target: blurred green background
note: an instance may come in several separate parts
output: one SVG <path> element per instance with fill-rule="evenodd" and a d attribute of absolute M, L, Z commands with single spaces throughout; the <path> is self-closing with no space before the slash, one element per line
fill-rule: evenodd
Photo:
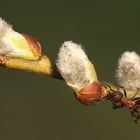
<path fill-rule="evenodd" d="M 103 102 L 93 107 L 86 107 L 75 100 L 70 89 L 61 81 L 47 77 L 30 73 L 13 70 L 9 70 L 2 68 L 0 70 L 0 139 L 3 140 L 79 140 L 86 140 L 90 139 L 97 140 L 120 140 L 124 139 L 131 140 L 139 140 L 140 128 L 140 124 L 136 125 L 132 119 L 128 109 L 112 110 L 110 102 Z M 133 50 L 140 53 L 140 0 L 111 0 L 69 0 L 41 0 L 37 1 L 33 0 L 26 0 L 22 1 L 18 0 L 4 1 L 0 0 L 0 16 L 12 24 L 15 30 L 22 33 L 27 33 L 35 37 L 42 45 L 42 51 L 52 59 L 56 59 L 60 45 L 66 40 L 72 40 L 83 45 L 90 59 L 95 65 L 100 79 L 114 83 L 115 83 L 115 71 L 117 63 L 117 60 L 121 53 L 126 50 Z"/>

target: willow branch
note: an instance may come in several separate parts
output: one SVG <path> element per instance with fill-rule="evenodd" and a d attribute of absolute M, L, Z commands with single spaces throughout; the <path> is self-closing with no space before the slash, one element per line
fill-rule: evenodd
<path fill-rule="evenodd" d="M 52 77 L 58 79 L 62 79 L 62 78 L 57 70 L 55 63 L 52 62 L 48 57 L 44 55 L 42 56 L 37 60 L 30 60 L 19 58 L 11 57 L 0 55 L 1 65 L 3 67 L 10 69 L 14 69 L 18 70 L 31 72 L 39 74 L 41 74 Z"/>
<path fill-rule="evenodd" d="M 86 87 L 84 87 L 79 93 L 81 94 L 76 94 L 77 99 L 84 104 L 87 105 L 95 104 L 98 99 L 94 94 L 96 93 L 96 89 L 98 92 L 97 95 L 101 95 L 99 99 L 99 101 L 106 100 L 111 100 L 112 104 L 113 102 L 113 107 L 115 104 L 115 108 L 120 108 L 124 106 L 128 106 L 128 107 L 131 111 L 133 115 L 132 115 L 135 121 L 140 117 L 139 113 L 137 110 L 139 109 L 139 105 L 137 105 L 137 101 L 139 101 L 140 95 L 140 90 L 126 89 L 117 85 L 114 85 L 106 82 L 98 81 L 98 84 L 96 84 L 96 82 L 90 85 L 88 88 Z M 10 69 L 14 69 L 18 70 L 31 72 L 48 76 L 53 77 L 53 78 L 63 80 L 63 79 L 57 69 L 55 63 L 52 62 L 48 57 L 44 55 L 39 58 L 41 59 L 35 60 L 26 60 L 26 59 L 10 57 L 1 55 L 0 58 L 1 62 L 1 66 Z M 92 88 L 92 92 L 90 92 L 92 98 L 88 98 L 90 97 L 88 94 L 86 96 L 85 91 L 86 91 L 90 89 L 91 85 L 97 88 Z M 99 89 L 101 89 L 101 90 L 97 90 Z M 88 95 L 89 97 L 87 98 Z"/>
<path fill-rule="evenodd" d="M 99 81 L 93 64 L 90 61 L 81 46 L 71 41 L 65 41 L 62 45 L 59 51 L 56 66 L 46 55 L 42 55 L 40 43 L 35 39 L 29 35 L 25 34 L 21 34 L 13 30 L 11 26 L 0 17 L 0 66 L 11 69 L 14 69 L 23 71 L 27 71 L 52 77 L 57 79 L 64 80 L 67 85 L 73 89 L 76 99 L 82 103 L 86 105 L 94 105 L 99 101 L 106 100 L 110 100 L 113 104 L 113 108 L 121 108 L 126 105 L 130 110 L 133 117 L 136 122 L 140 117 L 140 71 L 140 57 L 134 52 L 128 52 L 124 53 L 123 58 L 119 61 L 118 78 L 121 82 L 124 87 L 116 86 L 112 84 L 105 82 Z"/>
<path fill-rule="evenodd" d="M 57 69 L 55 63 L 52 62 L 48 57 L 44 55 L 39 58 L 41 59 L 35 60 L 28 60 L 20 58 L 9 57 L 1 55 L 0 54 L 1 66 L 10 69 L 14 69 L 18 70 L 31 72 L 39 74 L 41 74 L 52 77 L 58 79 L 63 80 L 63 79 Z M 104 98 L 110 94 L 111 92 L 116 91 L 120 92 L 124 94 L 124 90 L 126 91 L 127 97 L 130 100 L 132 100 L 136 98 L 140 98 L 140 91 L 139 89 L 135 90 L 131 89 L 126 89 L 117 85 L 115 85 L 105 82 L 100 82 L 101 84 L 101 86 L 104 91 L 104 93 L 103 98 Z"/>

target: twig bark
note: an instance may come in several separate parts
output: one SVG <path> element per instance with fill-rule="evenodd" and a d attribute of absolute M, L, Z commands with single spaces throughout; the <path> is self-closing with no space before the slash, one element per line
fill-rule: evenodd
<path fill-rule="evenodd" d="M 62 79 L 62 78 L 57 70 L 55 63 L 52 62 L 48 57 L 44 55 L 39 58 L 41 59 L 35 60 L 29 60 L 20 58 L 10 57 L 0 55 L 2 56 L 0 56 L 1 66 L 6 68 L 19 70 L 23 71 L 27 71 L 31 72 L 45 75 L 58 79 Z"/>

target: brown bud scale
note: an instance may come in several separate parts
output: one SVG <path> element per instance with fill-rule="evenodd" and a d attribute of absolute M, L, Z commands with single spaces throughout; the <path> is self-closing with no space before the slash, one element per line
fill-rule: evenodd
<path fill-rule="evenodd" d="M 23 34 L 23 35 L 26 40 L 30 45 L 32 51 L 35 56 L 40 57 L 41 55 L 41 46 L 39 42 L 31 36 L 26 34 Z"/>
<path fill-rule="evenodd" d="M 92 82 L 94 83 L 90 84 L 87 85 L 83 88 L 77 93 L 75 95 L 78 100 L 83 104 L 88 105 L 93 105 L 97 103 L 98 101 L 102 100 L 103 95 L 103 91 L 101 85 L 100 86 L 99 82 Z"/>

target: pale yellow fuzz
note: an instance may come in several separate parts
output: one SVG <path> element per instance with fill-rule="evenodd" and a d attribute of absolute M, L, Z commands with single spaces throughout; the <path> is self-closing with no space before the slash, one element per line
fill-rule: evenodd
<path fill-rule="evenodd" d="M 91 83 L 97 81 L 98 80 L 96 70 L 95 72 L 95 67 L 94 66 L 88 58 L 89 64 L 89 70 L 91 78 Z"/>
<path fill-rule="evenodd" d="M 33 50 L 31 49 L 33 49 L 31 45 L 32 45 L 34 44 L 30 44 L 24 37 L 24 36 L 17 32 L 13 30 L 11 25 L 10 25 L 5 21 L 1 18 L 0 19 L 0 55 L 3 55 L 13 57 L 17 57 L 31 60 L 35 60 L 38 59 L 38 56 L 34 54 Z"/>
<path fill-rule="evenodd" d="M 16 57 L 19 57 L 27 59 L 35 60 L 36 59 L 28 43 L 24 37 L 20 34 L 16 32 L 14 34 L 12 33 L 13 34 L 8 36 L 9 43 L 15 47 L 14 50 L 15 48 L 16 53 L 12 54 Z"/>

